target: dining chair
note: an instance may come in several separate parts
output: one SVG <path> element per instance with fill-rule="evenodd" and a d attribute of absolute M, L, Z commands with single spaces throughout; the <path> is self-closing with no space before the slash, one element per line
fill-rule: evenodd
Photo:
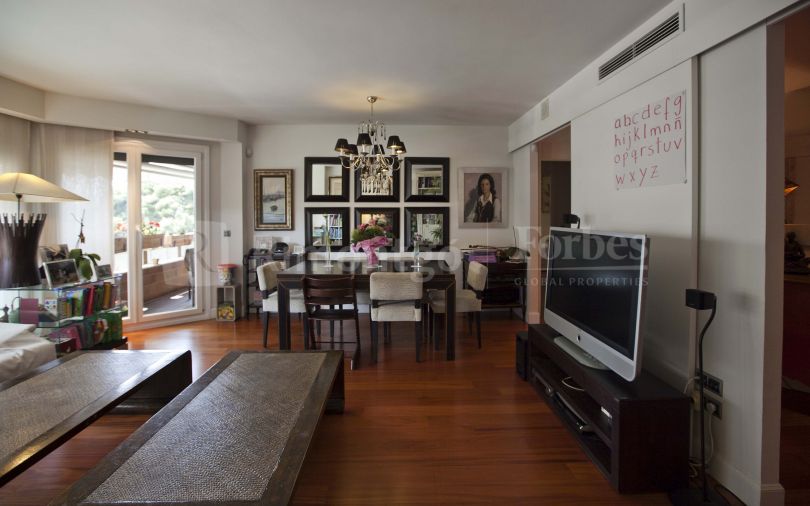
<path fill-rule="evenodd" d="M 351 361 L 351 369 L 359 369 L 361 348 L 359 329 L 358 308 L 355 287 L 355 281 L 353 277 L 325 278 L 303 277 L 303 300 L 305 307 L 305 323 L 308 328 L 310 349 L 316 349 L 321 344 L 329 343 L 334 350 L 335 343 L 334 335 L 329 341 L 316 340 L 315 324 L 324 321 L 329 321 L 332 325 L 335 321 L 354 320 L 356 332 L 356 341 L 345 341 L 342 333 L 339 340 L 340 345 L 349 344 L 356 344 Z M 352 306 L 346 310 L 345 306 Z"/>
<path fill-rule="evenodd" d="M 482 293 L 486 286 L 488 267 L 478 262 L 474 261 L 469 263 L 466 284 L 471 288 L 461 290 L 456 292 L 456 313 L 468 313 L 469 330 L 471 333 L 471 316 L 475 315 L 478 348 L 482 347 L 480 316 L 482 308 Z M 437 321 L 438 315 L 444 315 L 446 311 L 445 296 L 444 292 L 436 290 L 429 293 L 428 302 L 430 325 L 429 334 L 438 346 L 438 341 L 433 334 L 434 330 L 438 325 Z"/>
<path fill-rule="evenodd" d="M 423 291 L 422 280 L 414 273 L 397 273 L 377 272 L 370 275 L 371 326 L 372 363 L 377 363 L 378 347 L 378 323 L 383 322 L 386 327 L 385 331 L 386 338 L 390 338 L 390 322 L 397 322 L 412 321 L 415 325 L 416 362 L 421 362 L 422 332 L 422 319 Z"/>
<path fill-rule="evenodd" d="M 278 304 L 277 273 L 285 269 L 285 265 L 283 261 L 271 261 L 258 266 L 256 270 L 257 280 L 262 296 L 263 346 L 265 349 L 267 345 L 269 323 L 269 317 L 270 313 L 278 313 Z M 303 291 L 294 289 L 289 291 L 289 299 L 290 313 L 296 313 L 303 314 L 307 311 L 304 302 Z M 308 328 L 304 324 L 304 341 L 306 346 L 308 335 Z"/>

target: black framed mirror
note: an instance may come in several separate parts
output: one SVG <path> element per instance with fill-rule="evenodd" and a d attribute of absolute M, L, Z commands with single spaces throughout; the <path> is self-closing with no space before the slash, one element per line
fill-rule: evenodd
<path fill-rule="evenodd" d="M 419 242 L 421 251 L 439 251 L 450 246 L 449 207 L 405 207 L 405 229 L 404 238 L 406 251 L 413 251 L 415 242 Z"/>
<path fill-rule="evenodd" d="M 305 202 L 349 202 L 349 170 L 343 168 L 338 157 L 305 157 Z"/>
<path fill-rule="evenodd" d="M 450 184 L 449 167 L 449 158 L 429 157 L 408 157 L 405 161 L 404 177 L 405 181 L 405 202 L 449 202 L 449 188 Z"/>
<path fill-rule="evenodd" d="M 354 170 L 355 196 L 354 200 L 357 202 L 399 202 L 400 198 L 400 167 L 398 159 L 391 157 L 387 157 L 386 159 L 390 165 L 391 169 L 381 168 L 376 169 L 370 168 L 359 168 Z"/>
<path fill-rule="evenodd" d="M 339 251 L 348 247 L 350 242 L 349 229 L 349 208 L 305 208 L 305 246 L 310 251 L 325 251 L 328 242 L 331 251 Z M 329 239 L 327 243 L 327 230 Z"/>
<path fill-rule="evenodd" d="M 391 207 L 378 207 L 372 208 L 354 208 L 354 229 L 359 229 L 361 224 L 368 223 L 372 220 L 377 220 L 382 217 L 390 227 L 390 231 L 392 235 L 391 244 L 383 248 L 386 252 L 396 251 L 400 251 L 400 209 Z"/>

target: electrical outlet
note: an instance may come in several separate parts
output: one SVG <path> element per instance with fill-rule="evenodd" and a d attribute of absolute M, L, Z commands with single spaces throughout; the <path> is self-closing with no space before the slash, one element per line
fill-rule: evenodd
<path fill-rule="evenodd" d="M 723 384 L 722 380 L 716 377 L 704 372 L 703 386 L 705 390 L 712 393 L 721 398 L 723 397 Z"/>
<path fill-rule="evenodd" d="M 718 399 L 708 396 L 704 396 L 704 404 L 706 408 L 706 412 L 710 412 L 709 404 L 711 404 L 716 408 L 712 414 L 718 419 L 722 419 L 722 401 Z"/>

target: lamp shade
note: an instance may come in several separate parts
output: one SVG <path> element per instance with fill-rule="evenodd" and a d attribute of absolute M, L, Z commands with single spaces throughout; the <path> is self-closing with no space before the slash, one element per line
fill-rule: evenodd
<path fill-rule="evenodd" d="M 378 144 L 374 145 L 374 146 L 372 154 L 375 155 L 384 155 L 385 151 L 382 145 Z"/>
<path fill-rule="evenodd" d="M 358 147 L 369 146 L 373 145 L 372 144 L 371 138 L 368 133 L 360 133 L 358 136 L 357 141 L 356 143 Z"/>
<path fill-rule="evenodd" d="M 358 155 L 358 149 L 356 144 L 350 144 L 347 146 L 348 150 L 348 154 L 354 155 Z"/>
<path fill-rule="evenodd" d="M 60 202 L 75 201 L 86 201 L 88 200 L 34 175 L 26 173 L 6 173 L 0 175 L 0 200 L 36 203 Z"/>
<path fill-rule="evenodd" d="M 391 135 L 393 136 L 390 136 L 387 144 L 387 148 L 391 149 L 392 151 L 396 152 L 396 150 L 402 146 L 402 144 L 399 137 L 395 135 Z"/>
<path fill-rule="evenodd" d="M 37 252 L 39 240 L 45 220 L 45 214 L 35 214 L 25 219 L 19 212 L 20 202 L 42 203 L 76 201 L 84 201 L 88 200 L 29 173 L 0 173 L 0 200 L 18 202 L 18 213 L 10 220 L 4 219 L 0 224 L 0 288 L 21 287 L 39 284 L 40 280 L 37 264 Z"/>
<path fill-rule="evenodd" d="M 343 138 L 339 138 L 336 143 L 335 147 L 335 151 L 339 152 L 340 153 L 344 153 L 347 151 L 348 147 L 348 143 L 347 139 Z"/>
<path fill-rule="evenodd" d="M 405 154 L 407 152 L 406 149 L 404 142 L 400 142 L 400 146 L 394 152 L 394 154 L 399 155 Z"/>

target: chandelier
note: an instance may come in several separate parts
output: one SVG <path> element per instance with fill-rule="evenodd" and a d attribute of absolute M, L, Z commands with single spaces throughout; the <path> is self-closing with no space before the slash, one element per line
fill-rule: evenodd
<path fill-rule="evenodd" d="M 385 170 L 389 171 L 398 169 L 398 163 L 406 152 L 405 145 L 396 134 L 386 138 L 385 124 L 378 120 L 374 121 L 374 103 L 378 100 L 378 96 L 368 96 L 367 100 L 370 104 L 370 119 L 363 122 L 358 126 L 358 135 L 356 144 L 349 144 L 346 138 L 339 138 L 336 143 L 335 149 L 339 154 L 341 165 L 347 169 L 366 171 L 371 174 Z M 385 148 L 390 151 L 386 156 Z"/>

